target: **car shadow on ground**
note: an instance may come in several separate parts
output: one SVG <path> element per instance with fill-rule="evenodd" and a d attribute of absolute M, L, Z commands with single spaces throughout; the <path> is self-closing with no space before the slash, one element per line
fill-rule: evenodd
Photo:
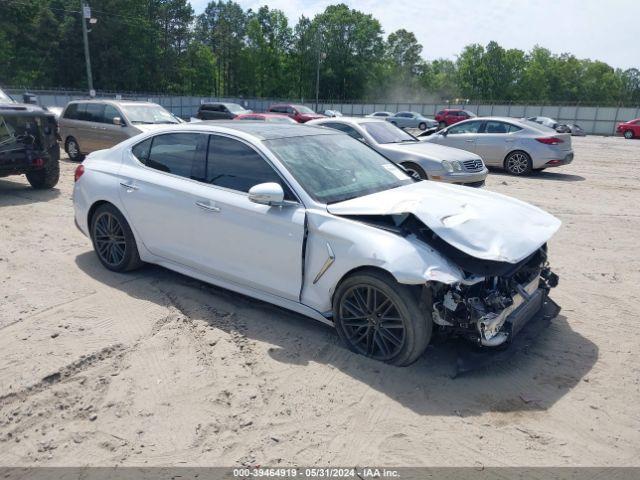
<path fill-rule="evenodd" d="M 473 416 L 491 412 L 514 412 L 546 410 L 574 388 L 590 371 L 598 359 L 598 349 L 596 345 L 572 329 L 565 316 L 560 315 L 528 345 L 506 361 L 490 364 L 481 369 L 453 378 L 456 368 L 457 350 L 468 346 L 455 341 L 434 342 L 416 363 L 404 368 L 391 366 L 354 354 L 345 348 L 332 328 L 287 310 L 201 282 L 163 268 L 149 265 L 131 274 L 116 274 L 104 269 L 93 252 L 86 252 L 76 258 L 77 266 L 94 279 L 124 292 L 134 298 L 175 307 L 190 321 L 204 321 L 212 328 L 270 345 L 266 353 L 273 359 L 284 364 L 303 366 L 314 363 L 325 364 L 376 390 L 420 415 Z"/>
<path fill-rule="evenodd" d="M 507 173 L 503 170 L 491 167 L 489 168 L 491 177 L 492 176 L 510 178 L 512 179 L 517 178 L 529 178 L 553 181 L 576 182 L 586 181 L 586 178 L 579 175 L 569 174 L 559 172 L 543 171 L 534 171 L 527 177 L 515 177 L 512 175 Z"/>
<path fill-rule="evenodd" d="M 11 206 L 15 206 L 39 202 L 45 202 L 57 198 L 61 192 L 56 188 L 41 190 L 33 189 L 30 185 L 20 182 L 11 181 L 9 178 L 4 179 L 0 179 L 0 207 Z"/>

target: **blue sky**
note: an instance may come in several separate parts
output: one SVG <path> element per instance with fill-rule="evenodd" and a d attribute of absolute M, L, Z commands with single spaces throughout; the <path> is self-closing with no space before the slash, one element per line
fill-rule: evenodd
<path fill-rule="evenodd" d="M 504 47 L 528 50 L 536 44 L 546 47 L 555 53 L 569 52 L 580 58 L 599 59 L 619 68 L 640 67 L 640 0 L 358 0 L 343 0 L 348 6 L 374 15 L 381 23 L 386 34 L 401 28 L 413 31 L 423 47 L 423 56 L 427 59 L 444 57 L 453 59 L 469 42 L 485 44 L 494 39 Z M 283 10 L 289 18 L 291 24 L 295 24 L 300 15 L 311 16 L 340 1 L 315 0 L 235 0 L 246 9 L 265 5 Z M 204 10 L 208 0 L 190 0 L 197 14 Z"/>

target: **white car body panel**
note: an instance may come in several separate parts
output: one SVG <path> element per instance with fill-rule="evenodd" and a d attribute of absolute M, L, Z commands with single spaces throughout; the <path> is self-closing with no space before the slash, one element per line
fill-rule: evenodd
<path fill-rule="evenodd" d="M 184 123 L 142 134 L 109 149 L 93 152 L 84 161 L 85 172 L 74 187 L 75 220 L 81 231 L 89 237 L 88 218 L 91 206 L 106 200 L 120 210 L 132 228 L 141 259 L 181 273 L 297 312 L 329 324 L 333 294 L 340 280 L 354 269 L 370 266 L 386 270 L 400 283 L 418 285 L 430 281 L 451 284 L 465 280 L 463 271 L 435 249 L 411 235 L 403 236 L 340 215 L 398 214 L 411 212 L 453 246 L 478 258 L 516 263 L 525 258 L 547 241 L 560 225 L 558 220 L 533 206 L 495 193 L 431 182 L 421 182 L 327 206 L 314 201 L 259 139 L 235 126 Z M 249 202 L 248 195 L 152 169 L 141 164 L 131 153 L 132 146 L 152 135 L 179 131 L 231 135 L 250 144 L 266 158 L 289 184 L 300 200 L 298 204 L 274 207 Z M 196 201 L 220 208 L 219 212 L 198 208 Z M 314 126 L 287 126 L 309 132 Z M 328 134 L 325 129 L 314 128 L 320 134 Z"/>
<path fill-rule="evenodd" d="M 411 212 L 446 242 L 471 256 L 482 259 L 512 263 L 517 263 L 542 246 L 558 229 L 561 223 L 558 219 L 536 207 L 521 201 L 488 191 L 468 189 L 459 186 L 426 182 L 418 182 L 414 184 L 330 205 L 329 212 L 338 215 L 398 215 Z"/>

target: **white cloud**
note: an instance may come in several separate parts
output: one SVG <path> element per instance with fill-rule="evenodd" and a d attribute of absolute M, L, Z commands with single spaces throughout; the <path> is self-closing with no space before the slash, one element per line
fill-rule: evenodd
<path fill-rule="evenodd" d="M 423 56 L 428 59 L 443 57 L 452 59 L 469 43 L 486 44 L 493 39 L 504 47 L 528 50 L 538 43 L 556 53 L 569 52 L 580 58 L 590 58 L 604 61 L 615 67 L 626 68 L 633 67 L 640 68 L 640 28 L 637 23 L 640 18 L 640 0 L 603 0 L 426 0 L 342 0 L 352 7 L 371 14 L 380 21 L 387 34 L 402 27 L 413 32 L 424 47 Z M 255 9 L 264 4 L 284 11 L 293 26 L 301 15 L 311 16 L 340 1 L 318 0 L 237 0 L 243 7 Z M 191 0 L 197 13 L 204 9 L 207 0 Z"/>

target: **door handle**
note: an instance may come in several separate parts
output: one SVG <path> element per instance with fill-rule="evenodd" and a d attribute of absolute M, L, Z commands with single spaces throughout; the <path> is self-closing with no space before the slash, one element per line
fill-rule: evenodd
<path fill-rule="evenodd" d="M 197 204 L 195 205 L 205 210 L 217 213 L 221 211 L 220 208 L 210 204 L 204 202 L 198 201 L 194 203 Z"/>
<path fill-rule="evenodd" d="M 476 141 L 473 139 L 465 139 L 465 142 L 469 142 L 470 143 Z"/>
<path fill-rule="evenodd" d="M 140 188 L 134 185 L 122 182 L 119 184 L 124 188 L 125 188 L 129 190 L 137 190 Z"/>

